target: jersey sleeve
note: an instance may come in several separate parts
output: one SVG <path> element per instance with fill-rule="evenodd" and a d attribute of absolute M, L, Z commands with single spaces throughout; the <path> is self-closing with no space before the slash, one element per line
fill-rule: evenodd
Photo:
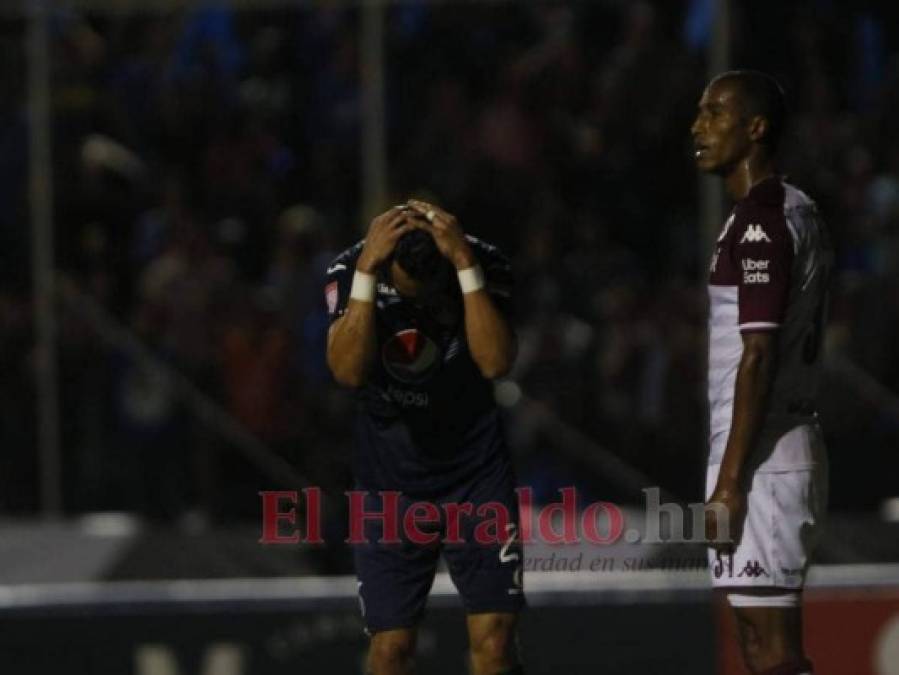
<path fill-rule="evenodd" d="M 328 313 L 329 323 L 332 324 L 346 312 L 351 286 L 353 270 L 346 256 L 340 256 L 328 266 L 326 273 L 326 280 L 324 290 L 325 301 Z"/>
<path fill-rule="evenodd" d="M 794 241 L 782 213 L 775 209 L 745 208 L 737 212 L 734 225 L 733 256 L 738 273 L 739 328 L 741 332 L 777 330 L 783 322 L 788 304 L 791 281 L 791 272 L 794 255 Z"/>
<path fill-rule="evenodd" d="M 514 281 L 512 266 L 510 260 L 497 247 L 489 246 L 480 257 L 480 263 L 483 269 L 486 283 L 486 289 L 499 310 L 508 316 L 511 312 Z"/>

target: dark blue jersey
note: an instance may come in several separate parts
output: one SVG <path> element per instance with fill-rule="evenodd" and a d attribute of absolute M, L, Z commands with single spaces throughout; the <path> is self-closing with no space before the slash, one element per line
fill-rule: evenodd
<path fill-rule="evenodd" d="M 377 355 L 366 384 L 357 393 L 356 439 L 354 470 L 359 486 L 368 489 L 393 489 L 425 496 L 449 490 L 492 461 L 506 461 L 506 451 L 491 382 L 482 376 L 470 355 L 465 334 L 463 298 L 454 282 L 444 295 L 424 304 L 398 294 L 385 271 L 377 279 L 376 310 Z M 494 247 L 469 236 L 468 240 L 485 273 L 487 289 L 500 311 L 507 312 L 512 283 L 509 260 Z M 355 267 L 363 245 L 362 241 L 339 255 L 328 268 L 325 295 L 332 324 L 345 313 Z"/>

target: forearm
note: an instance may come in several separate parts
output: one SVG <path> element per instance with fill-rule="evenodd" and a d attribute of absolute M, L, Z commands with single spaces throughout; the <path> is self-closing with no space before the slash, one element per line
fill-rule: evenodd
<path fill-rule="evenodd" d="M 329 332 L 327 355 L 328 365 L 336 381 L 342 385 L 355 388 L 361 386 L 365 383 L 376 353 L 376 340 L 374 303 L 350 299 L 346 313 L 334 324 Z"/>
<path fill-rule="evenodd" d="M 484 377 L 494 379 L 507 374 L 514 363 L 516 347 L 515 337 L 504 316 L 499 312 L 486 290 L 482 290 L 464 294 L 465 328 L 470 354 Z"/>
<path fill-rule="evenodd" d="M 732 423 L 719 474 L 719 485 L 736 486 L 740 484 L 748 457 L 756 442 L 766 414 L 769 395 L 775 372 L 775 356 L 772 351 L 762 352 L 744 351 L 739 367 L 736 379 Z"/>

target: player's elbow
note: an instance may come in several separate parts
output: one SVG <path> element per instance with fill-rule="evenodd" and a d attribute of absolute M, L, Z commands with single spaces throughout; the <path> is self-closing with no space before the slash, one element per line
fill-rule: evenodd
<path fill-rule="evenodd" d="M 743 365 L 749 367 L 758 368 L 768 366 L 774 362 L 776 358 L 776 352 L 771 345 L 753 345 L 744 349 L 742 360 Z"/>
<path fill-rule="evenodd" d="M 777 351 L 776 333 L 761 333 L 744 335 L 744 342 L 743 346 L 742 363 L 746 366 L 758 367 L 770 364 L 776 359 Z"/>
<path fill-rule="evenodd" d="M 335 381 L 341 386 L 353 389 L 362 387 L 366 381 L 365 373 L 360 369 L 346 363 L 344 359 L 335 358 L 329 350 L 327 357 L 327 363 L 330 371 Z"/>
<path fill-rule="evenodd" d="M 513 362 L 512 358 L 498 357 L 490 359 L 485 359 L 477 363 L 480 372 L 483 377 L 490 380 L 498 379 L 507 376 L 512 368 Z"/>
<path fill-rule="evenodd" d="M 356 389 L 361 387 L 365 384 L 366 379 L 362 374 L 351 372 L 332 371 L 332 374 L 336 382 L 341 386 L 352 389 Z"/>
<path fill-rule="evenodd" d="M 503 369 L 491 366 L 485 367 L 483 366 L 479 368 L 481 374 L 485 379 L 492 380 L 498 379 L 504 377 L 509 371 L 509 369 Z"/>
<path fill-rule="evenodd" d="M 517 340 L 513 334 L 510 339 L 500 343 L 488 353 L 479 354 L 472 354 L 482 376 L 487 379 L 494 380 L 507 376 L 512 370 L 517 354 Z"/>
<path fill-rule="evenodd" d="M 739 369 L 742 376 L 761 380 L 770 383 L 774 376 L 776 368 L 777 359 L 776 350 L 762 347 L 757 347 L 744 350 Z"/>

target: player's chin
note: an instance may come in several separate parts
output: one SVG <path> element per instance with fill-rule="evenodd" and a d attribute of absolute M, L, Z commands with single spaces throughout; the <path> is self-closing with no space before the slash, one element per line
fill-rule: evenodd
<path fill-rule="evenodd" d="M 720 163 L 716 161 L 716 159 L 707 153 L 703 152 L 701 153 L 697 153 L 694 157 L 695 164 L 698 170 L 704 173 L 711 173 L 716 174 L 720 172 Z"/>

